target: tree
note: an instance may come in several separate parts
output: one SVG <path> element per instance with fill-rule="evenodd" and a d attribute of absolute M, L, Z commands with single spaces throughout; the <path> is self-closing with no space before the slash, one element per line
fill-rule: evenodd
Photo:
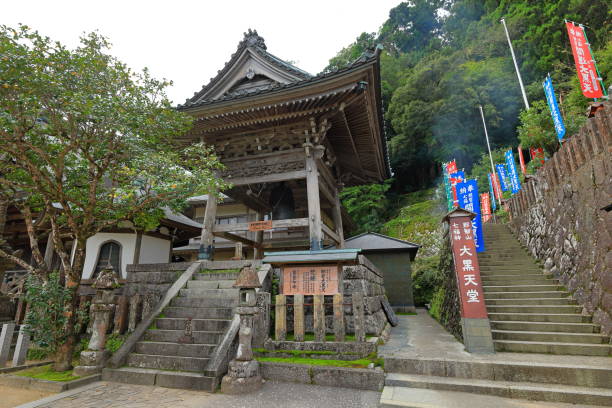
<path fill-rule="evenodd" d="M 70 49 L 24 26 L 16 29 L 0 26 L 0 122 L 0 197 L 14 204 L 24 217 L 33 258 L 32 263 L 22 259 L 5 246 L 0 248 L 0 255 L 19 265 L 45 282 L 51 274 L 42 256 L 39 242 L 44 236 L 43 225 L 50 225 L 54 249 L 60 259 L 64 276 L 63 284 L 68 293 L 63 309 L 66 316 L 64 328 L 65 341 L 58 349 L 54 368 L 61 371 L 70 368 L 72 353 L 76 343 L 76 296 L 84 263 L 86 239 L 101 231 L 116 226 L 121 220 L 132 220 L 138 228 L 149 229 L 157 226 L 165 206 L 177 212 L 185 206 L 187 197 L 225 187 L 213 175 L 220 165 L 211 150 L 202 144 L 180 147 L 172 139 L 188 130 L 191 124 L 190 118 L 172 108 L 164 90 L 171 83 L 152 78 L 146 70 L 138 74 L 107 53 L 110 46 L 105 38 L 95 33 L 82 37 L 78 48 Z M 66 248 L 65 239 L 73 242 L 72 248 Z"/>
<path fill-rule="evenodd" d="M 340 194 L 342 203 L 357 226 L 355 233 L 372 232 L 378 232 L 382 227 L 384 218 L 383 218 L 387 205 L 385 194 L 390 187 L 392 179 L 388 179 L 383 183 L 348 187 L 344 188 Z"/>

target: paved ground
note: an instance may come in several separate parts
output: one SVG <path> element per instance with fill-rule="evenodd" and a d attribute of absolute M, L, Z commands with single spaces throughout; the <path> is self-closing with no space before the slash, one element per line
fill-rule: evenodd
<path fill-rule="evenodd" d="M 428 358 L 437 359 L 521 363 L 538 364 L 573 365 L 599 367 L 610 367 L 611 361 L 609 357 L 560 355 L 529 353 L 518 353 L 498 352 L 494 354 L 470 354 L 464 350 L 464 345 L 457 340 L 450 334 L 435 320 L 429 315 L 425 309 L 417 309 L 417 316 L 398 316 L 400 324 L 392 329 L 390 340 L 384 345 L 379 348 L 379 355 L 385 357 L 408 358 Z"/>
<path fill-rule="evenodd" d="M 0 386 L 0 408 L 9 408 L 17 406 L 21 404 L 36 400 L 52 395 L 52 393 L 42 392 L 16 388 L 3 386 Z"/>
<path fill-rule="evenodd" d="M 292 408 L 332 407 L 337 408 L 374 408 L 378 406 L 380 396 L 379 392 L 288 383 L 281 383 L 268 381 L 261 390 L 246 397 L 173 389 L 150 386 L 132 385 L 104 382 L 97 382 L 79 389 L 63 393 L 31 403 L 22 405 L 21 408 L 108 408 L 112 407 L 131 408 L 254 408 L 271 408 L 275 407 Z"/>

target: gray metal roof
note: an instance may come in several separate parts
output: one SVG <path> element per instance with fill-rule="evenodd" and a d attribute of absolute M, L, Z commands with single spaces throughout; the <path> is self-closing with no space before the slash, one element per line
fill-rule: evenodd
<path fill-rule="evenodd" d="M 298 263 L 313 263 L 334 261 L 337 262 L 348 262 L 352 263 L 357 262 L 360 249 L 327 249 L 329 250 L 311 251 L 294 251 L 272 252 L 265 252 L 263 262 L 273 264 Z"/>
<path fill-rule="evenodd" d="M 420 245 L 388 236 L 373 232 L 366 232 L 346 240 L 345 241 L 345 248 L 358 248 L 367 251 L 375 250 L 379 251 L 390 250 L 396 250 L 417 251 L 420 247 Z"/>

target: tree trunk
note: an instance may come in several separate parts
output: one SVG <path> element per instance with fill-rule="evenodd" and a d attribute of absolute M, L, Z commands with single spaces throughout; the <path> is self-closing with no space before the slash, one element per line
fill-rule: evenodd
<path fill-rule="evenodd" d="M 78 343 L 77 322 L 78 289 L 80 284 L 80 278 L 74 279 L 73 273 L 66 273 L 65 287 L 70 291 L 70 297 L 65 306 L 65 314 L 67 318 L 64 330 L 66 334 L 66 339 L 64 343 L 59 346 L 55 358 L 55 362 L 53 366 L 53 371 L 66 371 L 72 369 L 72 361 L 75 348 Z M 81 271 L 82 267 L 76 270 Z"/>

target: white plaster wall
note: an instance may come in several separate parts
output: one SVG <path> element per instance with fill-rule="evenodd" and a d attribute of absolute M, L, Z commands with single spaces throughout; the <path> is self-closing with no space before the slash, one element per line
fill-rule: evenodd
<path fill-rule="evenodd" d="M 169 239 L 165 239 L 143 235 L 141 245 L 139 263 L 143 264 L 154 263 L 168 263 L 171 243 Z"/>
<path fill-rule="evenodd" d="M 121 254 L 121 276 L 126 279 L 126 269 L 127 265 L 133 263 L 136 239 L 136 233 L 97 233 L 86 241 L 86 253 L 84 269 L 83 270 L 82 279 L 90 279 L 92 276 L 98 256 L 100 247 L 103 243 L 110 240 L 114 240 L 120 243 L 122 247 Z M 167 250 L 166 252 L 166 263 L 167 261 Z M 144 246 L 144 236 L 143 238 L 143 248 Z"/>

